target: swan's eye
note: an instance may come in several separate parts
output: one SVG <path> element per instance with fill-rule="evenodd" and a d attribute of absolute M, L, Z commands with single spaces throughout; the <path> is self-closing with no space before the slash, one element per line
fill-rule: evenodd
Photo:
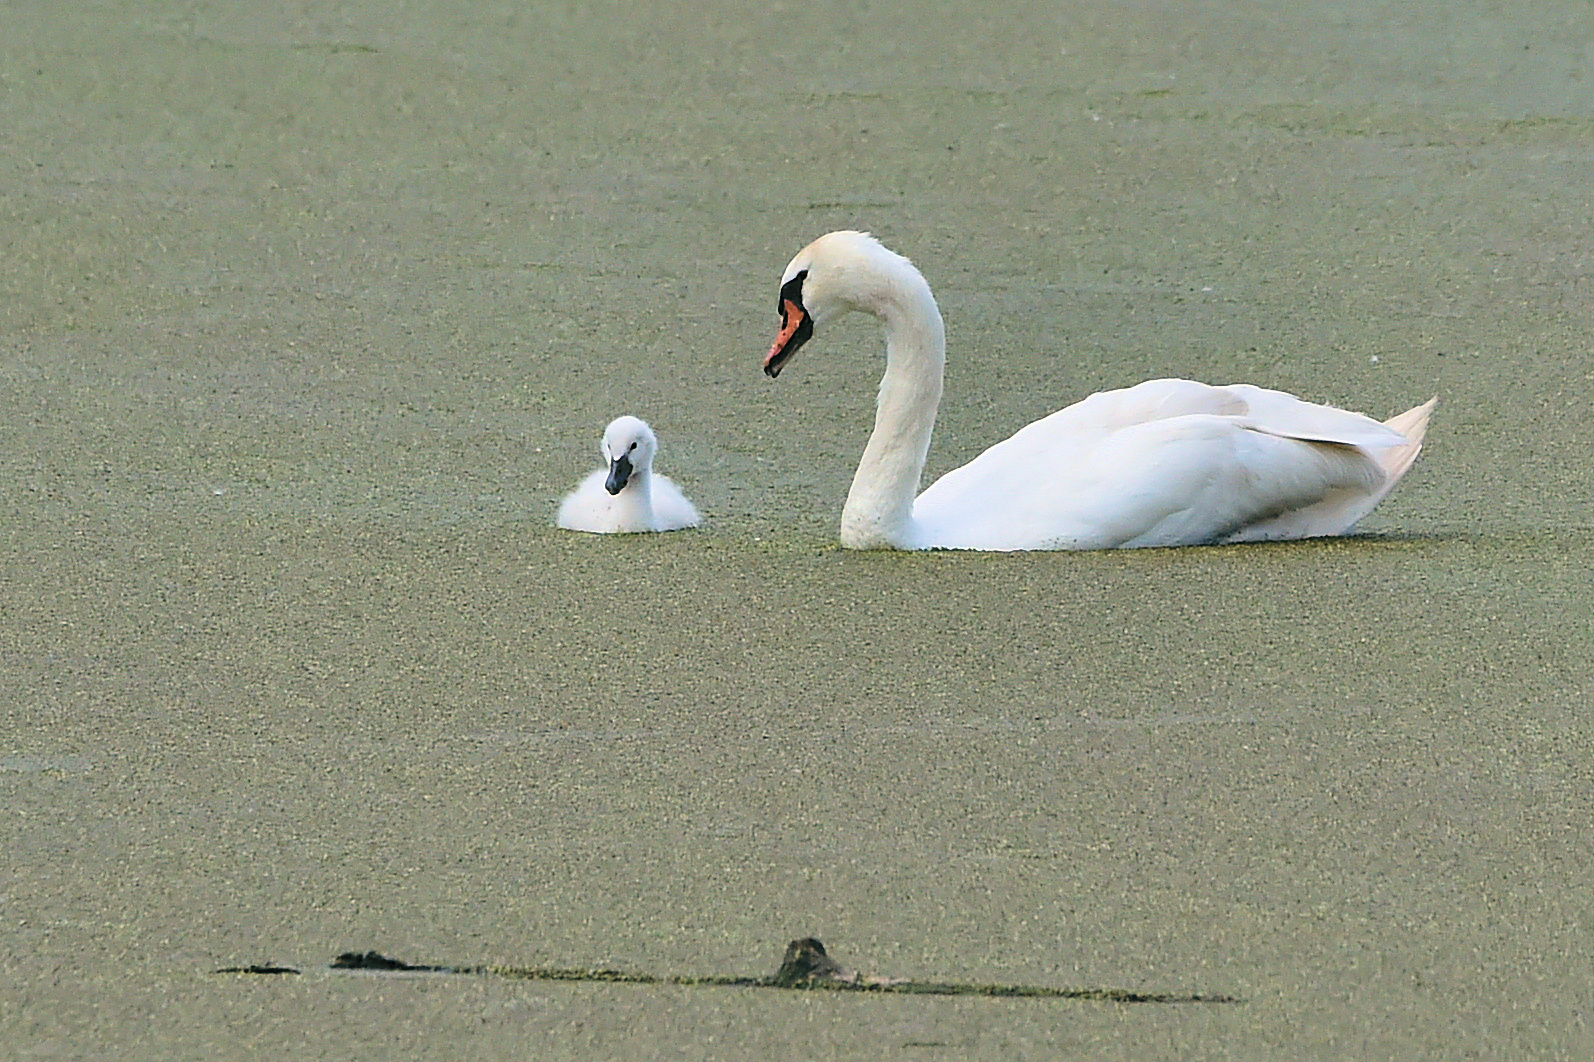
<path fill-rule="evenodd" d="M 637 446 L 637 442 L 633 441 L 628 448 L 628 452 L 635 450 Z"/>

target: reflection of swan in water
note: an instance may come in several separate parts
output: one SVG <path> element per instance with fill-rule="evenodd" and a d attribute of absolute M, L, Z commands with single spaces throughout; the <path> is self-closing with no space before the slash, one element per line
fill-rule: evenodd
<path fill-rule="evenodd" d="M 886 369 L 880 386 L 875 424 L 842 511 L 841 542 L 848 548 L 1023 550 L 1164 546 L 1303 538 L 1344 533 L 1375 506 L 1407 471 L 1420 450 L 1434 400 L 1381 424 L 1363 415 L 1303 401 L 1285 393 L 1248 385 L 1216 387 L 1185 380 L 1156 380 L 1097 394 L 1029 425 L 943 477 L 915 498 L 942 392 L 945 343 L 942 319 L 927 282 L 914 266 L 862 232 L 840 231 L 821 237 L 799 252 L 784 272 L 779 299 L 781 329 L 763 365 L 773 378 L 819 326 L 854 309 L 881 319 L 886 335 Z"/>
<path fill-rule="evenodd" d="M 652 462 L 657 451 L 657 439 L 647 423 L 633 416 L 622 416 L 608 425 L 599 448 L 609 467 L 592 472 L 561 504 L 556 523 L 561 528 L 599 533 L 667 531 L 694 526 L 700 521 L 698 512 L 669 478 L 652 472 Z"/>

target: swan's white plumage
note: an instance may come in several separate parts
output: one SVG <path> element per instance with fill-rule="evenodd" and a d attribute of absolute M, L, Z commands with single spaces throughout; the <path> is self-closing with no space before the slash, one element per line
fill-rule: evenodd
<path fill-rule="evenodd" d="M 652 472 L 652 462 L 657 452 L 657 439 L 647 423 L 633 416 L 622 416 L 607 425 L 599 450 L 609 466 L 591 473 L 561 503 L 556 522 L 560 528 L 597 533 L 624 533 L 669 531 L 695 526 L 700 522 L 697 510 L 669 478 Z M 617 493 L 611 494 L 607 486 L 617 478 L 624 480 Z M 617 477 L 616 466 L 626 471 L 624 477 Z"/>
<path fill-rule="evenodd" d="M 1027 426 L 940 479 L 914 499 L 930 441 L 944 367 L 944 331 L 933 297 L 919 270 L 864 233 L 838 232 L 822 237 L 795 256 L 782 281 L 783 330 L 765 365 L 773 376 L 805 338 L 796 326 L 804 315 L 816 325 L 846 310 L 862 310 L 881 318 L 887 334 L 887 369 L 882 381 L 875 426 L 842 513 L 842 542 L 852 548 L 1019 550 L 1164 546 L 1311 537 L 1343 533 L 1375 506 L 1410 467 L 1421 447 L 1434 400 L 1385 422 L 1252 385 L 1213 386 L 1186 380 L 1156 380 L 1093 395 Z"/>

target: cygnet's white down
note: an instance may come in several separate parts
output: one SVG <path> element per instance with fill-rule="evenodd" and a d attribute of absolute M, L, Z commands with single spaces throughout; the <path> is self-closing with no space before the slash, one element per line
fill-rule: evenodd
<path fill-rule="evenodd" d="M 700 517 L 696 509 L 668 477 L 653 474 L 652 463 L 657 451 L 657 439 L 647 423 L 634 416 L 623 416 L 608 424 L 599 449 L 608 466 L 590 473 L 561 503 L 556 523 L 560 528 L 597 533 L 624 533 L 670 531 L 698 525 Z"/>
<path fill-rule="evenodd" d="M 763 368 L 773 378 L 819 326 L 852 310 L 879 318 L 886 335 L 886 367 L 879 391 L 875 422 L 841 515 L 841 542 L 851 549 L 963 549 L 1001 551 L 1167 546 L 1304 538 L 1344 534 L 1385 496 L 1418 457 L 1435 399 L 1385 422 L 1251 385 L 1215 386 L 1169 378 L 1096 394 L 1033 423 L 941 478 L 916 497 L 942 392 L 945 340 L 942 318 L 926 280 L 912 264 L 865 233 L 840 230 L 823 236 L 799 252 L 784 272 L 778 303 L 782 324 Z"/>

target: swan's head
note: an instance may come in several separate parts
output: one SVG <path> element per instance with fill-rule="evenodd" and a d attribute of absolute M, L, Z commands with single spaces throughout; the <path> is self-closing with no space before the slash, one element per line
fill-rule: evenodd
<path fill-rule="evenodd" d="M 774 378 L 823 321 L 850 311 L 863 311 L 883 318 L 892 306 L 903 304 L 908 295 L 928 297 L 928 288 L 918 270 L 905 258 L 889 250 L 867 232 L 844 230 L 831 232 L 812 242 L 795 256 L 784 271 L 777 306 L 781 319 L 780 330 L 763 364 L 764 372 Z"/>
<path fill-rule="evenodd" d="M 657 439 L 648 424 L 635 416 L 622 416 L 609 424 L 605 431 L 600 450 L 610 467 L 604 488 L 612 495 L 616 495 L 627 486 L 636 472 L 649 470 L 657 450 Z"/>

